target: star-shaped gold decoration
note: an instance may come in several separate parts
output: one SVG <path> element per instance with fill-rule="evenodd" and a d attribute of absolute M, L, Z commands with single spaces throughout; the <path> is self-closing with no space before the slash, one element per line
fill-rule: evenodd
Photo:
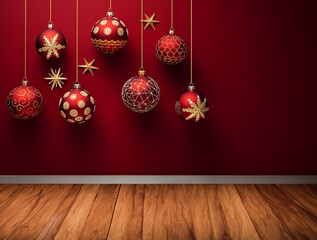
<path fill-rule="evenodd" d="M 154 30 L 156 30 L 154 24 L 159 23 L 160 23 L 160 21 L 154 20 L 155 14 L 155 12 L 150 18 L 146 15 L 148 14 L 145 14 L 146 20 L 140 20 L 141 22 L 146 23 L 145 27 L 144 28 L 145 31 L 150 25 Z"/>
<path fill-rule="evenodd" d="M 188 103 L 189 101 L 191 107 L 190 108 L 186 108 L 182 109 L 183 112 L 187 112 L 191 113 L 187 118 L 186 116 L 186 120 L 188 120 L 194 117 L 195 117 L 195 122 L 197 122 L 201 119 L 199 118 L 205 118 L 205 114 L 209 111 L 209 107 L 206 107 L 207 101 L 206 97 L 202 103 L 199 95 L 197 95 L 197 103 L 195 103 L 189 99 L 188 98 Z"/>
<path fill-rule="evenodd" d="M 64 77 L 62 77 L 63 73 L 60 73 L 61 69 L 60 67 L 59 69 L 54 71 L 55 70 L 51 69 L 51 73 L 49 73 L 49 75 L 50 77 L 43 78 L 46 80 L 50 80 L 49 84 L 52 84 L 51 89 L 52 90 L 54 89 L 52 88 L 59 86 L 61 88 L 62 88 L 62 84 L 64 84 L 65 83 L 61 81 L 64 81 L 68 79 Z"/>
<path fill-rule="evenodd" d="M 50 59 L 52 52 L 58 59 L 59 57 L 58 49 L 59 50 L 64 49 L 67 47 L 64 45 L 60 45 L 62 44 L 57 43 L 58 34 L 56 34 L 51 40 L 51 42 L 45 35 L 43 38 L 45 42 L 43 46 L 43 47 L 38 49 L 39 52 L 47 52 L 46 59 Z"/>
<path fill-rule="evenodd" d="M 88 71 L 90 72 L 93 77 L 94 75 L 92 70 L 99 70 L 99 68 L 93 66 L 93 65 L 95 61 L 95 59 L 88 63 L 84 57 L 85 65 L 81 65 L 77 66 L 80 68 L 84 68 L 83 74 L 81 75 L 83 75 Z"/>

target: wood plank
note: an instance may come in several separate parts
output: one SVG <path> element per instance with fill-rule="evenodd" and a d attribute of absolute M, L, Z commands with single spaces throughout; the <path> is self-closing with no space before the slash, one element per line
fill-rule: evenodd
<path fill-rule="evenodd" d="M 14 198 L 14 192 L 15 193 L 16 193 L 15 195 L 17 195 L 21 189 L 25 188 L 25 185 L 21 185 L 13 184 L 11 185 L 7 184 L 3 184 L 1 185 L 0 186 L 0 206 L 5 203 L 11 202 L 10 198 Z"/>
<path fill-rule="evenodd" d="M 100 185 L 83 185 L 74 202 L 72 206 L 64 220 L 55 238 L 56 240 L 60 239 L 64 239 L 71 240 L 79 239 L 85 223 L 94 201 Z"/>
<path fill-rule="evenodd" d="M 292 198 L 295 203 L 303 208 L 307 213 L 311 214 L 316 217 L 317 217 L 317 190 L 308 185 L 278 185 L 278 186 L 288 197 Z"/>
<path fill-rule="evenodd" d="M 141 239 L 142 235 L 142 221 L 144 198 L 144 185 L 121 185 L 118 198 L 116 203 L 115 210 L 109 233 L 108 239 Z"/>
<path fill-rule="evenodd" d="M 183 187 L 180 185 L 160 185 L 159 188 L 158 195 L 154 189 L 152 197 L 158 196 L 156 205 L 156 210 L 154 219 L 151 229 L 143 229 L 146 234 L 143 239 L 159 239 L 157 240 L 166 239 L 182 239 L 187 240 L 195 238 L 194 234 L 193 225 L 191 221 L 190 210 L 186 197 L 186 194 Z M 145 203 L 145 206 L 151 206 L 155 204 L 155 200 L 149 198 L 145 200 L 153 203 Z M 144 211 L 144 214 L 152 212 L 148 209 Z M 145 215 L 143 219 L 148 219 L 149 217 Z M 150 189 L 153 186 L 149 186 Z"/>
<path fill-rule="evenodd" d="M 25 185 L 25 187 L 11 198 L 10 201 L 6 201 L 4 205 L 3 203 L 0 208 L 0 239 L 7 239 L 10 235 L 19 225 L 25 218 L 34 208 L 38 203 L 44 187 L 48 186 L 36 185 Z"/>
<path fill-rule="evenodd" d="M 269 204 L 262 198 L 262 196 L 257 189 L 255 185 L 251 185 L 247 184 L 248 185 L 235 185 L 236 188 L 252 221 L 259 235 L 262 240 L 269 240 L 292 239 L 296 239 L 296 237 L 292 234 L 291 230 L 286 227 L 274 213 L 271 208 Z"/>
<path fill-rule="evenodd" d="M 47 232 L 48 229 L 52 230 L 61 224 L 80 189 L 80 186 L 72 185 L 50 185 L 44 188 L 37 205 L 28 216 L 24 219 L 16 230 L 10 235 L 9 239 L 35 239 L 41 234 L 41 239 L 47 239 L 51 237 L 57 233 L 55 232 Z M 46 235 L 43 235 L 45 231 Z M 49 226 L 50 228 L 46 227 Z"/>
<path fill-rule="evenodd" d="M 86 222 L 82 233 L 81 234 L 80 239 L 86 240 L 89 239 L 106 239 L 108 235 L 112 218 L 114 212 L 114 208 L 117 200 L 120 185 L 101 185 L 98 192 L 89 215 Z"/>
<path fill-rule="evenodd" d="M 240 197 L 235 188 L 232 184 L 228 185 L 217 185 L 216 191 L 222 207 L 228 228 L 231 239 L 252 240 L 256 240 L 260 239 L 245 208 L 242 202 Z"/>
<path fill-rule="evenodd" d="M 262 197 L 270 206 L 275 215 L 279 218 L 280 222 L 286 226 L 287 228 L 291 230 L 296 239 L 317 239 L 317 219 L 313 215 L 309 214 L 305 211 L 284 193 L 278 186 L 274 185 L 256 185 L 257 189 L 261 193 Z"/>
<path fill-rule="evenodd" d="M 225 218 L 216 190 L 216 185 L 205 185 L 204 187 L 205 189 L 208 202 L 208 210 L 211 220 L 211 239 L 218 240 L 229 240 L 231 239 L 227 226 Z"/>

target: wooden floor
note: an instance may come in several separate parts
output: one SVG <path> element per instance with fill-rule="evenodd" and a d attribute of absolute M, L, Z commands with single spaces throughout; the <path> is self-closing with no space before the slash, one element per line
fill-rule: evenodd
<path fill-rule="evenodd" d="M 237 239 L 248 240 L 265 239 L 270 240 L 317 239 L 317 185 L 0 185 L 0 239 L 26 240 L 33 239 L 85 239 L 173 239 Z"/>

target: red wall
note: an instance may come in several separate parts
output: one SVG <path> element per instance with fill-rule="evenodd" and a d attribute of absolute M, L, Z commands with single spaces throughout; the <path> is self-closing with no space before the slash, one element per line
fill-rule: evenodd
<path fill-rule="evenodd" d="M 179 66 L 169 67 L 162 64 L 155 58 L 154 49 L 156 41 L 162 36 L 168 33 L 170 21 L 170 0 L 155 1 L 144 0 L 145 13 L 149 15 L 156 13 L 156 18 L 162 22 L 156 26 L 157 31 L 145 30 L 145 68 L 149 76 L 155 79 L 161 88 L 161 99 L 158 106 L 151 112 L 144 114 L 132 113 L 121 100 L 121 89 L 125 81 L 136 74 L 139 67 L 140 20 L 140 1 L 112 0 L 115 15 L 125 22 L 129 30 L 129 39 L 126 48 L 116 55 L 107 56 L 96 50 L 90 42 L 90 30 L 94 23 L 105 15 L 108 5 L 106 0 L 79 1 L 79 63 L 83 63 L 84 56 L 87 60 L 97 59 L 95 65 L 100 68 L 93 77 L 88 74 L 80 78 L 83 87 L 94 96 L 97 106 L 96 112 L 92 119 L 82 125 L 73 125 L 63 120 L 58 111 L 58 102 L 63 93 L 72 88 L 75 76 L 75 0 L 53 0 L 53 20 L 55 27 L 64 33 L 68 41 L 67 52 L 60 61 L 54 63 L 48 62 L 39 57 L 35 49 L 35 37 L 46 28 L 49 15 L 49 0 L 28 0 L 28 77 L 31 84 L 40 90 L 44 99 L 43 110 L 37 118 L 30 121 L 20 121 L 12 118 L 6 108 L 5 102 L 9 90 L 19 85 L 23 76 L 24 1 L 0 1 L 1 50 L 0 127 L 0 151 L 1 157 L 0 174 L 317 174 L 317 47 L 317 2 L 313 0 L 267 0 L 263 1 L 245 0 L 206 0 L 194 1 L 194 79 L 197 89 L 207 97 L 211 109 L 206 119 L 196 124 L 185 122 L 178 117 L 174 110 L 174 104 L 179 95 L 186 90 L 189 80 L 189 57 Z M 184 39 L 189 47 L 190 31 L 190 0 L 174 0 L 176 33 Z M 68 79 L 63 88 L 51 91 L 47 81 L 43 79 L 50 71 L 50 67 L 61 67 L 64 74 Z"/>

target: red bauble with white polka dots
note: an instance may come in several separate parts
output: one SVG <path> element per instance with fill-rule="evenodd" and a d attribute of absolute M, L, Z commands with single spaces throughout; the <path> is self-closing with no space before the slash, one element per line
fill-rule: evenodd
<path fill-rule="evenodd" d="M 91 40 L 95 47 L 104 53 L 109 54 L 115 53 L 121 49 L 126 45 L 128 38 L 128 30 L 124 22 L 113 16 L 113 12 L 107 12 L 107 17 L 103 18 L 96 22 L 96 24 L 92 27 L 91 34 Z"/>
<path fill-rule="evenodd" d="M 174 30 L 170 30 L 169 35 L 164 35 L 161 39 L 160 38 L 156 44 L 155 51 L 157 58 L 162 62 L 168 65 L 175 65 L 181 62 L 185 59 L 187 51 L 187 48 L 185 43 L 183 39 L 182 39 L 178 36 L 174 34 Z"/>
<path fill-rule="evenodd" d="M 53 24 L 49 24 L 47 29 L 43 31 L 37 36 L 36 43 L 36 49 L 39 55 L 43 58 L 49 60 L 54 59 L 58 59 L 65 53 L 67 46 L 67 42 L 65 36 L 59 31 L 55 29 L 54 30 Z"/>
<path fill-rule="evenodd" d="M 83 123 L 90 119 L 96 108 L 94 99 L 90 94 L 90 93 L 85 90 L 81 90 L 80 88 L 80 84 L 74 84 L 74 89 L 71 90 L 67 92 L 60 98 L 59 105 L 59 109 L 61 114 L 64 119 L 71 123 Z"/>

